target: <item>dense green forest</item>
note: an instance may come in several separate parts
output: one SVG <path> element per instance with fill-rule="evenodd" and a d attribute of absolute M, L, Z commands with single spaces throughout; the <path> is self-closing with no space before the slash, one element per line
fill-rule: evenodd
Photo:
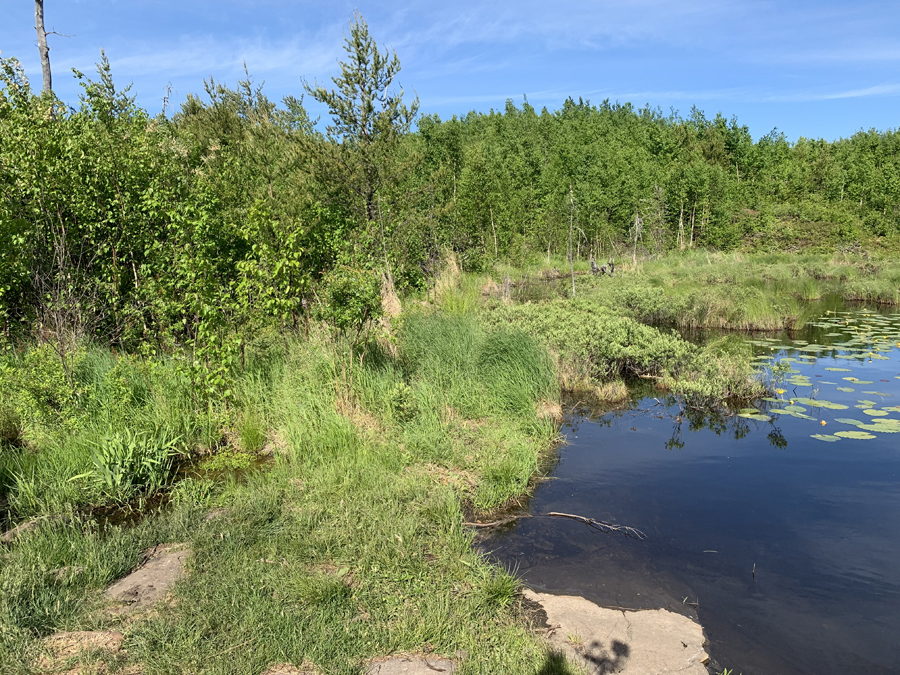
<path fill-rule="evenodd" d="M 554 113 L 509 101 L 504 110 L 443 119 L 418 113 L 418 101 L 406 104 L 396 84 L 400 65 L 396 54 L 380 51 L 359 16 L 345 41 L 349 57 L 331 89 L 305 83 L 305 92 L 329 107 L 331 119 L 315 124 L 299 97 L 273 103 L 248 77 L 234 88 L 209 80 L 203 96 L 189 96 L 175 114 L 151 116 L 115 83 L 104 56 L 95 81 L 77 72 L 84 89 L 78 108 L 70 108 L 51 94 L 34 93 L 15 59 L 3 60 L 0 113 L 0 325 L 7 338 L 40 330 L 61 337 L 99 336 L 113 345 L 190 347 L 199 363 L 227 366 L 239 357 L 243 336 L 265 324 L 295 328 L 318 316 L 352 333 L 377 312 L 382 273 L 402 289 L 425 288 L 435 278 L 438 257 L 451 249 L 468 271 L 488 270 L 497 260 L 515 264 L 566 253 L 571 223 L 575 258 L 645 255 L 683 248 L 748 249 L 893 247 L 900 229 L 900 133 L 867 131 L 836 142 L 802 139 L 792 144 L 775 131 L 754 142 L 747 127 L 719 115 L 711 120 L 696 108 L 688 118 L 618 104 L 568 100 Z"/>

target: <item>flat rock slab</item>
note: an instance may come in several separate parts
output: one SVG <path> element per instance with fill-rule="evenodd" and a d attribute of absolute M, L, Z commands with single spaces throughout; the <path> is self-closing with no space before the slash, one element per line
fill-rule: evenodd
<path fill-rule="evenodd" d="M 582 666 L 592 675 L 619 673 L 627 675 L 659 675 L 667 673 L 678 673 L 686 675 L 709 675 L 705 665 L 710 660 L 704 649 L 705 641 L 701 626 L 688 618 L 665 610 L 644 610 L 630 611 L 602 608 L 582 597 L 548 595 L 525 590 L 525 598 L 540 604 L 548 617 L 550 643 Z"/>
<path fill-rule="evenodd" d="M 93 652 L 100 651 L 108 653 L 115 653 L 119 651 L 124 638 L 122 633 L 109 631 L 74 631 L 54 634 L 42 640 L 42 653 L 34 664 L 36 670 L 43 673 L 52 672 L 57 672 L 65 663 L 84 652 Z M 79 673 L 81 669 L 77 669 L 65 672 Z"/>
<path fill-rule="evenodd" d="M 24 534 L 35 531 L 40 523 L 40 519 L 32 519 L 22 523 L 15 527 L 7 531 L 0 534 L 0 542 L 5 543 L 12 543 Z"/>
<path fill-rule="evenodd" d="M 164 599 L 166 595 L 184 574 L 184 564 L 191 552 L 184 544 L 164 544 L 145 551 L 144 563 L 129 575 L 115 582 L 105 590 L 105 598 L 126 604 L 124 610 L 129 612 L 147 608 Z"/>
<path fill-rule="evenodd" d="M 439 675 L 443 673 L 448 675 L 456 672 L 456 662 L 447 659 L 437 658 L 429 658 L 422 656 L 397 656 L 385 660 L 371 663 L 366 670 L 366 675 Z"/>

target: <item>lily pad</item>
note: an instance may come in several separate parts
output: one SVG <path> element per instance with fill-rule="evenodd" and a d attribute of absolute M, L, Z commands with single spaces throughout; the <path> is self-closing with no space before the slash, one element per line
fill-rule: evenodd
<path fill-rule="evenodd" d="M 828 371 L 839 372 L 852 372 L 852 370 L 851 369 L 836 367 L 827 367 L 824 369 Z"/>
<path fill-rule="evenodd" d="M 885 411 L 870 408 L 863 410 L 863 413 L 875 417 L 880 417 L 887 416 L 889 413 Z"/>
<path fill-rule="evenodd" d="M 838 388 L 837 386 L 837 390 L 844 392 L 855 392 L 855 388 L 839 386 Z"/>
<path fill-rule="evenodd" d="M 900 425 L 882 424 L 873 424 L 858 425 L 858 429 L 863 429 L 871 432 L 872 431 L 880 433 L 900 433 Z"/>
<path fill-rule="evenodd" d="M 836 435 L 818 434 L 814 434 L 810 437 L 818 440 L 828 442 L 836 442 L 842 439 Z"/>
<path fill-rule="evenodd" d="M 771 421 L 771 417 L 762 414 L 744 413 L 739 413 L 738 417 L 759 421 L 766 422 Z"/>
<path fill-rule="evenodd" d="M 863 431 L 840 431 L 835 433 L 835 435 L 844 438 L 863 440 L 875 439 L 877 437 L 870 433 Z"/>

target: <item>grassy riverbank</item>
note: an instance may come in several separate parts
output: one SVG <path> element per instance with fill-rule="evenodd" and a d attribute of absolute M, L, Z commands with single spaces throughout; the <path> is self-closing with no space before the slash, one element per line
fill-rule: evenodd
<path fill-rule="evenodd" d="M 0 564 L 0 660 L 7 672 L 27 673 L 40 637 L 57 630 L 109 627 L 125 631 L 127 656 L 117 655 L 116 667 L 139 662 L 145 673 L 204 672 L 255 673 L 276 662 L 312 663 L 324 672 L 353 673 L 366 659 L 396 652 L 467 653 L 463 673 L 566 672 L 519 618 L 516 581 L 470 549 L 471 533 L 463 525 L 465 509 L 492 509 L 521 494 L 555 437 L 558 391 L 552 363 L 540 345 L 520 332 L 488 330 L 471 318 L 423 313 L 406 316 L 392 343 L 370 346 L 364 358 L 326 336 L 258 346 L 229 403 L 201 408 L 178 404 L 178 384 L 165 364 L 138 377 L 140 362 L 107 354 L 111 369 L 79 365 L 78 386 L 96 385 L 93 395 L 71 405 L 72 416 L 24 419 L 18 448 L 5 447 L 5 492 L 15 514 L 66 514 L 66 519 L 48 519 L 8 548 Z M 96 475 L 96 447 L 125 428 L 138 435 L 171 423 L 178 450 L 217 451 L 235 460 L 257 449 L 273 455 L 269 467 L 239 480 L 169 475 L 171 507 L 129 528 L 111 526 L 100 532 L 81 507 L 111 498 Z M 143 548 L 165 541 L 188 542 L 194 551 L 188 579 L 180 585 L 173 607 L 127 624 L 100 611 L 99 589 L 135 565 Z M 110 393 L 121 372 L 137 395 L 128 402 Z M 215 521 L 204 518 L 209 511 L 227 509 Z M 96 364 L 101 358 L 89 350 L 83 358 Z"/>
<path fill-rule="evenodd" d="M 15 664 L 8 672 L 28 673 L 42 636 L 61 630 L 112 628 L 126 633 L 126 652 L 108 658 L 114 670 L 140 663 L 144 673 L 186 672 L 259 673 L 273 663 L 308 663 L 327 673 L 355 673 L 366 660 L 396 652 L 423 652 L 462 657 L 463 673 L 566 673 L 569 668 L 530 630 L 517 594 L 518 581 L 473 551 L 467 519 L 522 498 L 557 436 L 560 389 L 591 392 L 604 401 L 628 396 L 623 381 L 641 376 L 658 388 L 709 406 L 762 393 L 744 342 L 735 336 L 695 346 L 670 330 L 676 298 L 698 298 L 705 286 L 719 293 L 738 284 L 708 280 L 742 264 L 741 259 L 692 256 L 619 267 L 614 278 L 578 275 L 575 301 L 565 297 L 568 280 L 534 281 L 539 270 L 514 275 L 506 289 L 484 276 L 443 274 L 425 302 L 407 299 L 408 310 L 370 341 L 354 347 L 316 323 L 308 337 L 261 333 L 248 346 L 224 396 L 206 397 L 189 364 L 175 356 L 147 359 L 87 346 L 61 354 L 45 345 L 7 352 L 0 373 L 3 442 L 0 469 L 5 527 L 36 516 L 38 527 L 7 546 L 0 563 L 0 663 Z M 166 611 L 127 620 L 103 613 L 99 590 L 134 567 L 146 547 L 170 541 L 186 542 L 193 551 L 189 572 Z M 145 515 L 130 525 L 116 521 L 129 507 Z M 754 259 L 748 266 L 759 279 L 773 265 Z M 116 504 L 126 507 L 103 519 Z"/>

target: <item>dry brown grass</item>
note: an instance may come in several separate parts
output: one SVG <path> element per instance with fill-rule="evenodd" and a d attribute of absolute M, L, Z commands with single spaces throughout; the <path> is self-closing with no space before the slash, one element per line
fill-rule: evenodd
<path fill-rule="evenodd" d="M 616 403 L 629 399 L 629 392 L 627 386 L 620 379 L 615 381 L 607 382 L 598 386 L 594 390 L 594 394 L 598 401 L 606 403 Z"/>
<path fill-rule="evenodd" d="M 361 433 L 372 438 L 385 435 L 386 431 L 380 420 L 370 412 L 363 408 L 350 387 L 339 384 L 337 388 L 334 405 L 337 414 L 351 422 Z"/>
<path fill-rule="evenodd" d="M 427 463 L 415 468 L 409 468 L 406 470 L 421 472 L 440 484 L 452 487 L 453 489 L 462 493 L 468 493 L 473 491 L 477 485 L 478 480 L 475 474 L 461 469 L 452 469 L 431 463 Z"/>
<path fill-rule="evenodd" d="M 384 316 L 390 319 L 398 317 L 402 312 L 402 305 L 394 285 L 392 277 L 388 275 L 382 275 L 381 298 L 381 305 Z"/>
<path fill-rule="evenodd" d="M 537 403 L 536 408 L 537 414 L 542 420 L 551 421 L 557 424 L 561 423 L 563 419 L 563 413 L 561 405 L 558 401 L 554 401 L 542 400 Z"/>
<path fill-rule="evenodd" d="M 122 633 L 113 631 L 77 631 L 54 634 L 43 640 L 41 653 L 33 665 L 37 673 L 59 675 L 86 675 L 90 673 L 106 673 L 107 669 L 101 660 L 103 656 L 119 653 L 124 637 Z"/>
<path fill-rule="evenodd" d="M 319 675 L 319 671 L 312 665 L 308 662 L 304 662 L 299 668 L 289 663 L 282 663 L 273 665 L 266 669 L 261 675 Z"/>
<path fill-rule="evenodd" d="M 461 271 L 455 253 L 448 250 L 445 254 L 441 271 L 436 280 L 435 285 L 435 296 L 439 303 L 441 299 L 447 292 L 458 289 L 461 279 Z"/>

